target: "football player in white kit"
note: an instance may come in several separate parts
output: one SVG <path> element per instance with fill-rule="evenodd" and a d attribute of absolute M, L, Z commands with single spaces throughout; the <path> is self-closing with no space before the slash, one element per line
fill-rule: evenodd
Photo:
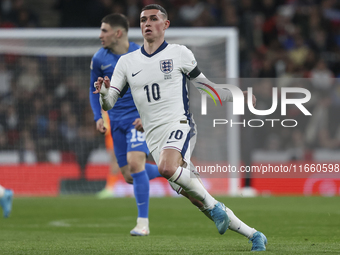
<path fill-rule="evenodd" d="M 145 43 L 140 49 L 121 57 L 118 62 L 111 79 L 111 84 L 109 77 L 99 77 L 95 84 L 96 92 L 100 94 L 100 101 L 103 109 L 108 110 L 113 107 L 118 97 L 122 96 L 125 85 L 129 85 L 136 106 L 141 117 L 145 132 L 147 145 L 158 167 L 160 173 L 174 186 L 180 187 L 187 193 L 194 198 L 201 201 L 214 222 L 220 234 L 224 234 L 228 228 L 242 234 L 252 241 L 252 251 L 261 251 L 266 249 L 267 240 L 264 234 L 248 226 L 235 216 L 233 212 L 222 203 L 217 201 L 210 195 L 196 176 L 191 174 L 190 163 L 190 156 L 194 146 L 195 138 L 195 124 L 189 112 L 188 91 L 186 81 L 186 76 L 193 81 L 205 78 L 198 68 L 195 58 L 191 51 L 184 46 L 175 44 L 168 44 L 164 39 L 165 31 L 171 23 L 167 18 L 167 13 L 164 8 L 156 4 L 144 6 L 140 15 L 140 24 Z M 218 93 L 222 100 L 231 101 L 231 92 L 219 88 Z"/>

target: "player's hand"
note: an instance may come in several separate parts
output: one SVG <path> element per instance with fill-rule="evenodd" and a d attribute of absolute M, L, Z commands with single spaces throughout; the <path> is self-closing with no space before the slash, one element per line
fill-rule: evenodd
<path fill-rule="evenodd" d="M 103 78 L 102 77 L 98 77 L 96 82 L 94 84 L 95 89 L 97 89 L 92 93 L 95 94 L 101 93 L 100 92 L 103 81 Z"/>
<path fill-rule="evenodd" d="M 95 94 L 99 94 L 97 93 L 106 94 L 107 92 L 107 90 L 110 86 L 110 79 L 106 76 L 105 75 L 104 80 L 102 77 L 98 77 L 97 81 L 94 84 L 95 89 L 97 89 L 92 93 Z M 104 84 L 105 89 L 102 90 L 102 85 Z"/>
<path fill-rule="evenodd" d="M 107 130 L 105 126 L 104 125 L 104 121 L 101 117 L 98 121 L 97 119 L 96 126 L 96 128 L 100 133 L 104 135 L 105 134 Z"/>
<path fill-rule="evenodd" d="M 252 96 L 252 103 L 255 108 L 256 105 L 256 98 L 253 94 Z M 247 98 L 248 92 L 247 91 L 243 91 L 244 96 L 245 100 L 246 103 L 248 99 Z"/>
<path fill-rule="evenodd" d="M 136 118 L 134 122 L 131 124 L 135 125 L 135 128 L 137 131 L 144 132 L 144 131 L 141 119 L 140 118 Z"/>

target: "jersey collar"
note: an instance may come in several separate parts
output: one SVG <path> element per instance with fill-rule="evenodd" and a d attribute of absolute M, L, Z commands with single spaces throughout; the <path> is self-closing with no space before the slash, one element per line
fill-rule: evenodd
<path fill-rule="evenodd" d="M 158 53 L 167 47 L 168 44 L 165 40 L 160 46 L 154 53 L 150 54 L 147 53 L 144 48 L 144 44 L 141 48 L 141 51 L 144 56 L 145 54 L 145 56 L 150 58 L 151 57 Z"/>

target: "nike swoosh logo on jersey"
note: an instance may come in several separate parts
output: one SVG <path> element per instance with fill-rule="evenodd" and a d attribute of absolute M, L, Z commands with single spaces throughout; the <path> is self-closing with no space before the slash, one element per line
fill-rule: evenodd
<path fill-rule="evenodd" d="M 131 147 L 132 148 L 138 147 L 139 146 L 143 144 L 144 143 L 139 143 L 135 144 L 132 144 Z"/>
<path fill-rule="evenodd" d="M 167 143 L 172 143 L 177 141 L 167 141 Z"/>
<path fill-rule="evenodd" d="M 113 65 L 111 64 L 109 64 L 105 66 L 101 65 L 101 70 L 104 70 Z"/>
<path fill-rule="evenodd" d="M 142 71 L 142 70 L 139 71 L 135 73 L 132 73 L 132 77 L 136 76 L 136 75 Z"/>

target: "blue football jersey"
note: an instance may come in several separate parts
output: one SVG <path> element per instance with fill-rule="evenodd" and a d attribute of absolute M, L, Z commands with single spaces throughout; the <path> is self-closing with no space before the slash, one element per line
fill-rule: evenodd
<path fill-rule="evenodd" d="M 113 54 L 110 49 L 100 48 L 94 55 L 91 62 L 91 68 L 90 91 L 90 102 L 94 116 L 94 120 L 96 121 L 102 117 L 101 112 L 101 108 L 99 100 L 99 94 L 93 94 L 94 90 L 95 92 L 94 83 L 98 77 L 103 77 L 107 76 L 111 79 L 114 69 L 118 60 L 122 55 Z M 131 93 L 130 88 L 128 88 L 123 97 L 118 99 L 117 103 L 115 105 L 112 109 L 108 111 L 109 116 L 111 121 L 115 121 L 123 119 L 132 118 L 139 118 L 139 115 L 133 100 Z M 140 46 L 130 41 L 130 46 L 128 52 L 132 52 L 140 48 Z"/>

